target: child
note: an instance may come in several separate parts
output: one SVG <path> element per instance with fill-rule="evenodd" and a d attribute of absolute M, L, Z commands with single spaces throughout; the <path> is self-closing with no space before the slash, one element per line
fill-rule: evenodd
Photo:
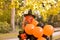
<path fill-rule="evenodd" d="M 22 25 L 23 31 L 25 27 L 27 25 L 25 24 L 30 24 L 33 20 L 35 17 L 36 16 L 32 15 L 32 11 L 31 8 L 28 12 L 28 14 L 25 14 L 23 20 Z M 26 40 L 28 39 L 31 40 L 36 40 L 36 38 L 34 36 L 30 35 L 29 35 L 25 33 L 25 30 L 23 33 L 18 33 L 22 35 L 22 36 L 20 36 L 20 39 L 23 40 L 25 39 L 21 39 L 22 37 L 23 35 L 21 34 L 25 34 L 24 36 L 26 37 Z"/>

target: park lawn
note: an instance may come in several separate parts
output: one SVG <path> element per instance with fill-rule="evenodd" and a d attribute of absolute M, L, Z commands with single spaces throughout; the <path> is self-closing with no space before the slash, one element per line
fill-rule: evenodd
<path fill-rule="evenodd" d="M 18 33 L 14 33 L 16 32 L 12 33 L 0 34 L 0 40 L 4 40 L 8 38 L 16 38 L 18 35 Z"/>

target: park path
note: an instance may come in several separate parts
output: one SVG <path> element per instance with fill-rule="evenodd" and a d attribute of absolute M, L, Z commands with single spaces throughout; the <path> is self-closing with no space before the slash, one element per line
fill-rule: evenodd
<path fill-rule="evenodd" d="M 5 39 L 8 40 L 20 40 L 17 38 L 11 38 L 9 39 Z"/>

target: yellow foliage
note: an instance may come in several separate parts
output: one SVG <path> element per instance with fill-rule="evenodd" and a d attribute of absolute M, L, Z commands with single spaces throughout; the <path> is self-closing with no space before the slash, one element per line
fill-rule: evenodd
<path fill-rule="evenodd" d="M 18 9 L 17 13 L 19 14 L 16 15 L 22 16 L 22 12 L 24 11 L 19 11 Z"/>
<path fill-rule="evenodd" d="M 27 4 L 20 8 L 21 10 L 19 11 L 21 11 L 19 15 L 21 15 L 21 13 L 25 11 L 27 9 L 32 9 L 32 11 L 36 10 L 36 9 L 40 11 L 40 13 L 43 17 L 43 21 L 44 19 L 46 22 L 47 18 L 47 14 L 48 16 L 52 14 L 53 15 L 57 15 L 59 13 L 60 9 L 60 0 L 54 1 L 56 0 L 26 0 L 26 3 L 24 4 Z M 44 4 L 44 8 L 43 6 Z M 43 3 L 43 4 L 42 5 L 42 3 Z"/>

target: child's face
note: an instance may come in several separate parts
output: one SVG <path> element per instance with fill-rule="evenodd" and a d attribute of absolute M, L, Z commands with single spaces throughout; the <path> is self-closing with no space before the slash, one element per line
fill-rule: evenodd
<path fill-rule="evenodd" d="M 26 21 L 29 23 L 31 23 L 34 18 L 31 16 L 26 16 Z"/>

